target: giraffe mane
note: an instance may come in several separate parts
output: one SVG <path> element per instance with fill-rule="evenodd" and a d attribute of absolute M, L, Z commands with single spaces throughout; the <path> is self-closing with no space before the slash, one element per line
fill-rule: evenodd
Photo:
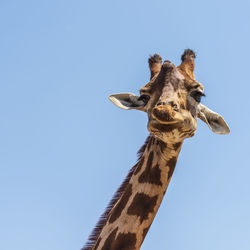
<path fill-rule="evenodd" d="M 94 246 L 100 234 L 108 219 L 108 216 L 111 210 L 116 203 L 120 198 L 125 190 L 135 170 L 142 157 L 143 153 L 144 153 L 149 142 L 152 136 L 148 136 L 143 145 L 138 151 L 137 154 L 138 158 L 137 162 L 129 171 L 126 177 L 111 199 L 104 212 L 101 216 L 95 227 L 88 238 L 87 242 L 83 248 L 80 250 L 91 250 Z"/>

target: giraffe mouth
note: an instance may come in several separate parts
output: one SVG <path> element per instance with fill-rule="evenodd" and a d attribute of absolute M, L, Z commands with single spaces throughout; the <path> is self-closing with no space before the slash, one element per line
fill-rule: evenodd
<path fill-rule="evenodd" d="M 167 123 L 169 124 L 163 123 L 158 122 L 160 121 L 154 120 L 150 120 L 148 124 L 148 131 L 152 134 L 160 136 L 165 133 L 171 133 L 176 129 L 180 128 L 181 126 L 181 124 L 179 123 Z"/>

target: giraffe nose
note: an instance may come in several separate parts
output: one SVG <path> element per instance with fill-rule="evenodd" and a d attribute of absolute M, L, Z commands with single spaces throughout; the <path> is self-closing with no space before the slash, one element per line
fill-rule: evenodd
<path fill-rule="evenodd" d="M 153 119 L 154 119 L 161 123 L 168 124 L 183 122 L 184 122 L 184 119 L 180 113 L 175 111 L 171 106 L 171 105 L 158 105 L 152 109 L 152 115 Z"/>

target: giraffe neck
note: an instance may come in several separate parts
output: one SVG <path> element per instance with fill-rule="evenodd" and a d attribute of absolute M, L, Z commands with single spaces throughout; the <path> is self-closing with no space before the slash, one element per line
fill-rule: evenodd
<path fill-rule="evenodd" d="M 95 240 L 95 242 L 91 247 L 83 249 L 104 250 L 132 250 L 139 249 L 154 219 L 165 193 L 172 176 L 176 163 L 182 144 L 182 142 L 169 145 L 162 142 L 150 136 L 144 148 L 144 152 L 137 164 L 133 167 L 130 179 L 129 179 L 120 196 L 110 209 L 106 215 L 106 219 L 104 224 Z"/>

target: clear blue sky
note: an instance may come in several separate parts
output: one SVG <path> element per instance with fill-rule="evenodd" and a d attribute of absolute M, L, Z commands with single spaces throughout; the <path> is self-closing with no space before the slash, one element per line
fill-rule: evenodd
<path fill-rule="evenodd" d="M 80 249 L 115 191 L 136 160 L 136 152 L 143 143 L 148 133 L 146 127 L 147 116 L 141 112 L 120 110 L 107 100 L 108 94 L 120 92 L 135 92 L 150 79 L 147 61 L 149 54 L 160 53 L 162 57 L 179 65 L 181 53 L 188 47 L 197 51 L 196 79 L 205 85 L 206 98 L 204 104 L 223 115 L 231 129 L 231 134 L 226 136 L 215 135 L 201 121 L 194 138 L 185 141 L 170 185 L 160 209 L 143 245 L 142 250 L 162 249 L 181 250 L 250 250 L 250 194 L 249 133 L 250 119 L 249 115 L 250 99 L 249 67 L 250 49 L 250 1 L 206 1 L 192 0 L 186 1 L 130 0 L 124 1 L 64 0 L 24 1 L 1 0 L 0 7 L 0 191 L 0 250 L 67 250 Z"/>

